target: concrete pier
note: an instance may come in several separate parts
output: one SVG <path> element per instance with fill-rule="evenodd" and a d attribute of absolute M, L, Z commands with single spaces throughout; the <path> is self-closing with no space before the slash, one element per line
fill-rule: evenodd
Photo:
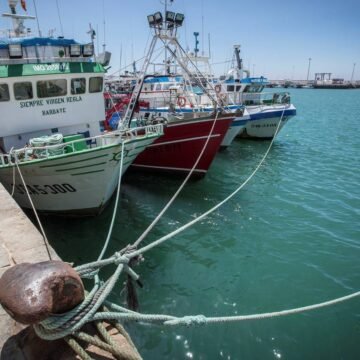
<path fill-rule="evenodd" d="M 25 262 L 38 262 L 50 260 L 42 236 L 36 228 L 9 194 L 0 183 L 0 277 L 10 266 Z M 0 306 L 0 351 L 7 339 L 11 336 L 16 334 L 26 327 L 14 321 Z M 60 260 L 54 250 L 50 248 L 52 258 Z"/>
<path fill-rule="evenodd" d="M 50 260 L 42 235 L 40 233 L 9 194 L 0 183 L 0 278 L 9 267 L 16 264 L 25 263 L 36 263 Z M 31 327 L 24 325 L 18 323 L 9 316 L 0 305 L 0 360 L 38 360 L 47 359 L 70 360 L 80 359 L 62 339 L 50 342 L 38 338 Z M 126 334 L 122 334 L 111 326 L 105 324 L 108 332 L 112 339 L 121 350 L 121 358 L 130 360 L 139 360 L 141 357 Z M 95 346 L 87 344 L 84 348 L 90 355 L 92 359 L 100 359 L 104 360 L 117 358 Z M 60 260 L 54 249 L 49 248 L 52 260 Z M 92 327 L 90 323 L 86 328 Z M 85 328 L 84 331 L 88 332 Z"/>

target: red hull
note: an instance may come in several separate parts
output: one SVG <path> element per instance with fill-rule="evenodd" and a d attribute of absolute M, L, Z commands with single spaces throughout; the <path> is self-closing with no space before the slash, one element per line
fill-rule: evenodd
<path fill-rule="evenodd" d="M 188 173 L 194 165 L 205 144 L 208 136 L 211 130 L 214 119 L 204 118 L 170 123 L 164 127 L 164 135 L 158 139 L 141 153 L 132 164 L 133 167 L 145 170 L 179 173 Z M 213 132 L 205 150 L 194 172 L 198 176 L 205 175 L 213 160 L 228 129 L 234 117 L 233 115 L 221 115 L 216 121 Z"/>

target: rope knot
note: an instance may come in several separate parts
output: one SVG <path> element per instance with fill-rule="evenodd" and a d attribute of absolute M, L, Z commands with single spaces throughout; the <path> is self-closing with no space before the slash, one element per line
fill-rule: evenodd
<path fill-rule="evenodd" d="M 128 255 L 120 252 L 115 252 L 114 257 L 114 264 L 117 265 L 123 264 L 126 265 L 129 263 L 130 259 Z"/>

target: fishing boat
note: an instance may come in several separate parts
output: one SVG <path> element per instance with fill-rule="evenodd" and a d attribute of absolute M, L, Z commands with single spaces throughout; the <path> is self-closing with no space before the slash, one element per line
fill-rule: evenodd
<path fill-rule="evenodd" d="M 175 89 L 171 90 L 172 98 L 171 103 L 168 103 L 169 98 L 165 98 L 165 106 L 154 105 L 155 98 L 149 97 L 144 97 L 142 90 L 148 91 L 148 84 L 145 80 L 154 75 L 148 75 L 147 71 L 152 60 L 154 50 L 158 42 L 164 47 L 171 58 L 171 62 L 176 62 L 183 72 L 182 76 L 191 73 L 186 63 L 188 56 L 179 43 L 177 37 L 177 31 L 184 21 L 184 15 L 166 11 L 163 15 L 160 11 L 148 16 L 149 25 L 155 31 L 151 42 L 139 77 L 129 100 L 126 111 L 119 123 L 119 128 L 126 127 L 138 122 L 149 124 L 160 123 L 164 125 L 164 136 L 158 139 L 141 154 L 136 158 L 131 168 L 174 173 L 187 173 L 194 167 L 193 176 L 204 176 L 208 170 L 232 121 L 236 115 L 233 111 L 228 111 L 219 103 L 217 99 L 209 95 L 214 105 L 206 111 L 198 107 L 180 103 L 184 97 L 182 90 L 187 90 L 186 86 L 179 92 Z M 150 103 L 149 107 L 140 110 L 135 121 L 134 118 L 139 102 L 144 100 Z"/>
<path fill-rule="evenodd" d="M 223 97 L 226 102 L 245 105 L 250 117 L 243 130 L 237 135 L 240 137 L 269 139 L 273 137 L 280 121 L 281 121 L 278 131 L 296 114 L 296 108 L 291 102 L 290 95 L 288 92 L 276 93 L 264 93 L 263 90 L 268 83 L 266 77 L 250 77 L 249 72 L 244 69 L 240 55 L 240 45 L 234 45 L 233 68 L 228 72 L 227 76 L 217 88 L 218 93 Z"/>
<path fill-rule="evenodd" d="M 149 106 L 143 110 L 144 116 L 164 116 L 168 121 L 168 118 L 172 119 L 171 113 L 185 117 L 195 113 L 211 113 L 215 111 L 213 102 L 202 89 L 202 87 L 213 86 L 213 78 L 207 83 L 209 77 L 203 74 L 200 80 L 201 86 L 194 84 L 194 75 L 186 81 L 186 74 L 180 76 L 159 76 L 147 77 L 144 83 L 144 90 L 141 94 L 141 99 L 149 102 Z M 223 104 L 223 98 L 215 96 L 216 100 L 222 103 L 224 111 L 229 113 L 233 113 L 234 117 L 221 141 L 220 147 L 223 149 L 231 145 L 232 141 L 236 136 L 245 126 L 250 117 L 244 105 L 240 104 Z M 189 58 L 187 64 L 195 58 L 188 54 Z M 199 59 L 196 59 L 196 67 L 198 67 Z M 201 58 L 209 59 L 206 56 Z"/>
<path fill-rule="evenodd" d="M 130 129 L 121 129 L 111 132 L 102 133 L 105 117 L 105 112 L 103 96 L 103 81 L 110 54 L 106 53 L 99 57 L 102 61 L 96 61 L 93 42 L 82 44 L 71 39 L 33 36 L 25 28 L 23 22 L 34 17 L 16 14 L 17 0 L 9 0 L 10 13 L 3 15 L 12 18 L 14 29 L 6 32 L 8 36 L 0 39 L 0 106 L 1 116 L 0 139 L 0 181 L 22 207 L 27 208 L 34 207 L 41 212 L 57 214 L 68 214 L 95 215 L 102 211 L 112 195 L 122 174 L 141 151 L 162 135 L 162 124 Z"/>

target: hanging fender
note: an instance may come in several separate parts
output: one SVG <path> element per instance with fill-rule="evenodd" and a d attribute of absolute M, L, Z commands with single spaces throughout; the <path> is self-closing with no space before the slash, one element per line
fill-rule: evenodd
<path fill-rule="evenodd" d="M 228 103 L 227 102 L 227 94 L 223 93 L 219 93 L 218 96 L 219 100 L 224 104 Z"/>
<path fill-rule="evenodd" d="M 215 86 L 215 91 L 218 95 L 221 91 L 221 86 L 222 85 L 218 84 L 216 85 Z"/>

